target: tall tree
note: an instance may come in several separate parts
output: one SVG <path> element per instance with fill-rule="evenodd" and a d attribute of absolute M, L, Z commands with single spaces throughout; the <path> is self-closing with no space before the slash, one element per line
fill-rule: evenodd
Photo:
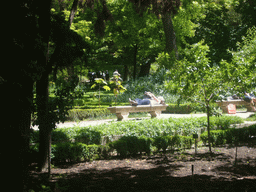
<path fill-rule="evenodd" d="M 0 85 L 1 89 L 5 94 L 1 94 L 2 108 L 4 112 L 2 117 L 4 126 L 3 125 L 2 133 L 5 137 L 1 140 L 1 158 L 6 168 L 4 168 L 2 173 L 6 176 L 2 179 L 3 187 L 10 190 L 22 191 L 26 189 L 26 185 L 28 181 L 28 155 L 30 128 L 31 113 L 33 106 L 33 96 L 32 92 L 34 83 L 42 74 L 45 69 L 45 60 L 47 49 L 47 37 L 44 36 L 47 34 L 49 14 L 48 16 L 48 8 L 51 2 L 50 0 L 37 2 L 26 0 L 16 2 L 5 2 L 7 3 L 6 7 L 12 7 L 13 11 L 13 16 L 15 24 L 8 22 L 3 24 L 7 27 L 4 31 L 4 35 L 6 39 L 3 46 L 7 48 L 3 51 L 3 55 L 9 58 L 6 66 L 2 66 L 0 71 L 1 81 Z M 6 143 L 10 143 L 10 138 L 13 142 L 6 147 Z M 15 186 L 9 183 L 15 180 Z"/>
<path fill-rule="evenodd" d="M 55 129 L 55 123 L 61 119 L 55 119 L 52 109 L 50 109 L 48 85 L 49 83 L 49 76 L 53 69 L 55 71 L 64 67 L 68 68 L 72 65 L 75 60 L 79 57 L 83 57 L 84 52 L 83 49 L 88 49 L 88 47 L 81 37 L 69 28 L 69 23 L 64 20 L 62 16 L 52 14 L 51 31 L 52 32 L 49 40 L 54 44 L 53 53 L 51 54 L 50 61 L 47 60 L 47 70 L 43 74 L 41 78 L 37 82 L 36 87 L 37 105 L 38 119 L 37 123 L 39 126 L 40 143 L 39 148 L 39 152 L 40 156 L 39 161 L 39 165 L 38 167 L 39 171 L 49 167 L 47 163 L 47 157 L 49 157 L 50 139 L 51 132 L 54 127 Z M 70 74 L 68 81 L 70 82 L 75 82 L 75 78 L 74 74 Z M 68 87 L 67 91 L 71 89 Z M 62 112 L 63 110 L 58 109 Z M 58 106 L 61 108 L 62 106 Z"/>
<path fill-rule="evenodd" d="M 149 0 L 151 1 L 143 0 L 128 0 L 133 3 L 137 11 L 142 14 L 147 8 L 152 6 L 153 7 L 152 12 L 158 16 L 160 15 L 161 18 L 163 23 L 165 33 L 166 41 L 166 50 L 168 53 L 172 53 L 172 51 L 175 51 L 176 58 L 178 55 L 176 41 L 176 36 L 173 25 L 172 20 L 172 16 L 176 14 L 177 14 L 178 10 L 180 6 L 180 0 Z"/>
<path fill-rule="evenodd" d="M 142 17 L 135 11 L 134 6 L 130 2 L 124 1 L 115 1 L 117 2 L 108 3 L 109 10 L 111 11 L 113 17 L 112 22 L 107 24 L 105 34 L 105 39 L 114 43 L 111 47 L 114 52 L 115 59 L 114 61 L 121 64 L 127 66 L 124 68 L 129 69 L 127 68 L 133 69 L 133 78 L 139 75 L 147 75 L 149 72 L 151 62 L 152 63 L 158 52 L 164 51 L 162 39 L 159 34 L 164 34 L 164 31 L 160 29 L 163 28 L 161 21 L 159 21 L 155 15 L 151 14 L 146 14 Z M 125 71 L 124 74 L 128 74 Z"/>

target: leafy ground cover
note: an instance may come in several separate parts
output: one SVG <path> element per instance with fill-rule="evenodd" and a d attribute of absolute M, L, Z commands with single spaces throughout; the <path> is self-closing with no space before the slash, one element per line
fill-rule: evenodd
<path fill-rule="evenodd" d="M 196 155 L 194 149 L 183 151 L 177 151 L 163 155 L 160 154 L 148 156 L 140 156 L 122 159 L 117 156 L 112 157 L 107 160 L 97 160 L 90 162 L 83 162 L 72 164 L 64 164 L 52 169 L 52 177 L 49 183 L 43 179 L 46 173 L 39 174 L 33 171 L 31 181 L 35 182 L 33 186 L 37 186 L 37 190 L 41 190 L 42 186 L 49 191 L 141 191 L 218 191 L 256 191 L 255 183 L 256 179 L 256 148 L 251 148 L 247 146 L 241 146 L 237 147 L 237 156 L 235 147 L 226 146 L 213 148 L 213 155 L 208 154 L 208 148 L 204 147 L 199 148 Z"/>

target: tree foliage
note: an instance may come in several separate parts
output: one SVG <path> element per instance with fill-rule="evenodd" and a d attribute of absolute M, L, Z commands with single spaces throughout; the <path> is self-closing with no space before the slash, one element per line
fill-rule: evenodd
<path fill-rule="evenodd" d="M 219 94 L 221 90 L 225 88 L 225 83 L 222 78 L 223 72 L 221 68 L 217 66 L 211 66 L 209 58 L 206 56 L 209 51 L 209 47 L 203 44 L 203 40 L 189 47 L 184 49 L 183 59 L 177 61 L 177 66 L 180 66 L 174 70 L 169 73 L 172 77 L 172 81 L 170 81 L 168 86 L 173 90 L 175 90 L 177 94 L 184 98 L 193 102 L 197 102 L 203 105 L 207 111 L 208 121 L 208 137 L 210 140 L 210 124 L 209 117 L 211 114 L 211 106 L 214 101 L 215 96 Z M 211 153 L 211 146 L 209 141 L 209 150 Z"/>
<path fill-rule="evenodd" d="M 255 89 L 255 85 L 256 81 L 255 77 L 256 65 L 255 66 L 256 58 L 256 28 L 254 27 L 253 27 L 249 29 L 248 28 L 247 35 L 242 37 L 242 42 L 238 42 L 237 45 L 237 51 L 229 51 L 232 55 L 232 60 L 229 64 L 227 61 L 222 61 L 222 64 L 226 66 L 228 65 L 226 72 L 227 79 L 232 82 L 234 86 L 234 90 L 241 93 L 241 92 L 248 91 L 246 92 L 252 91 Z"/>

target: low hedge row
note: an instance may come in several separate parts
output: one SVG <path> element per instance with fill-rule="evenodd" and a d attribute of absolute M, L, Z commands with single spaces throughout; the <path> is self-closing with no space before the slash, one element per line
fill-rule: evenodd
<path fill-rule="evenodd" d="M 67 161 L 72 162 L 83 160 L 88 160 L 92 159 L 95 154 L 98 154 L 99 145 L 88 145 L 81 143 L 72 143 L 66 142 L 68 143 L 61 143 L 53 144 L 52 147 L 52 161 L 56 163 L 65 162 Z"/>
<path fill-rule="evenodd" d="M 178 148 L 178 149 L 182 148 L 184 149 L 191 148 L 192 144 L 192 140 L 193 140 L 192 136 L 182 136 L 177 135 L 173 136 L 160 136 L 155 138 L 153 144 L 158 150 L 159 152 L 162 149 L 165 154 L 167 148 L 170 147 L 171 149 Z"/>
<path fill-rule="evenodd" d="M 88 119 L 89 118 L 97 117 L 101 116 L 99 117 L 107 116 L 111 114 L 107 108 L 98 108 L 94 109 L 75 109 L 69 110 L 67 118 L 68 121 L 72 121 Z"/>
<path fill-rule="evenodd" d="M 192 109 L 191 105 L 187 104 L 179 104 L 181 105 L 173 104 L 168 104 L 168 107 L 167 107 L 165 112 L 167 113 L 182 114 L 189 114 L 193 112 L 193 107 Z"/>
<path fill-rule="evenodd" d="M 167 135 L 171 136 L 175 135 L 190 136 L 195 133 L 199 134 L 206 131 L 207 125 L 206 117 L 202 117 L 198 118 L 188 118 L 182 119 L 178 118 L 160 119 L 148 119 L 141 121 L 129 121 L 119 122 L 108 124 L 101 124 L 96 126 L 80 127 L 75 127 L 56 129 L 52 130 L 52 143 L 61 142 L 81 142 L 88 145 L 95 144 L 99 145 L 108 142 L 119 139 L 118 135 L 119 136 L 144 136 L 154 138 L 158 136 L 162 136 Z M 243 119 L 241 118 L 229 116 L 223 116 L 219 117 L 210 117 L 211 125 L 211 130 L 218 129 L 229 129 L 231 124 L 238 124 L 243 122 Z M 39 143 L 39 131 L 35 131 L 31 133 L 31 143 Z"/>
<path fill-rule="evenodd" d="M 88 161 L 92 159 L 100 157 L 101 158 L 107 158 L 114 149 L 121 157 L 125 157 L 128 155 L 135 155 L 144 152 L 149 156 L 154 150 L 154 146 L 158 153 L 161 149 L 165 153 L 167 148 L 170 147 L 171 149 L 176 148 L 191 148 L 192 142 L 192 137 L 185 136 L 181 136 L 175 135 L 177 136 L 165 136 L 153 138 L 149 138 L 144 136 L 136 137 L 138 136 L 124 136 L 117 140 L 109 143 L 105 145 L 100 145 L 92 144 L 94 145 L 89 145 L 79 142 L 67 142 L 63 143 L 59 142 L 51 145 L 51 155 L 52 163 L 55 164 L 66 162 Z M 38 152 L 38 144 L 31 146 L 31 152 Z"/>
<path fill-rule="evenodd" d="M 116 150 L 118 154 L 122 157 L 126 157 L 128 155 L 135 155 L 144 152 L 148 154 L 148 155 L 156 149 L 157 153 L 162 150 L 165 154 L 167 149 L 188 149 L 192 147 L 193 141 L 193 136 L 184 136 L 176 135 L 170 136 L 158 136 L 154 138 L 143 136 L 124 136 L 119 139 L 115 141 L 110 142 L 105 145 L 100 145 L 94 144 L 88 145 L 84 143 L 78 142 L 59 142 L 52 144 L 52 152 L 51 156 L 52 158 L 53 164 L 58 163 L 70 161 L 71 162 L 83 160 L 92 160 L 95 156 L 104 158 L 108 157 L 110 151 Z M 232 128 L 224 130 L 211 130 L 211 142 L 213 146 L 221 145 L 225 144 L 244 143 L 249 143 L 252 136 L 256 137 L 256 124 L 248 127 L 238 129 Z M 199 136 L 205 145 L 208 143 L 208 136 L 206 131 Z M 38 151 L 38 144 L 31 146 L 32 151 Z"/>
<path fill-rule="evenodd" d="M 224 130 L 212 130 L 211 133 L 211 138 L 210 140 L 212 145 L 214 146 L 226 144 L 245 143 L 250 143 L 250 141 L 252 137 L 256 137 L 256 125 L 250 125 L 252 126 L 236 129 L 237 128 L 232 128 Z M 200 137 L 204 144 L 205 146 L 207 142 L 208 144 L 208 136 L 207 132 L 203 132 Z"/>
<path fill-rule="evenodd" d="M 97 157 L 104 158 L 106 158 L 111 150 L 109 146 L 107 145 L 98 145 L 94 144 L 92 145 L 87 145 L 83 143 L 77 142 L 71 143 L 73 142 L 67 142 L 63 143 L 56 143 L 51 145 L 51 158 L 52 164 L 56 164 L 66 162 L 75 162 L 83 160 L 84 161 L 88 161 L 93 159 Z M 36 163 L 36 158 L 38 154 L 38 144 L 36 144 L 30 146 L 30 153 L 32 158 L 34 158 L 31 162 L 35 160 Z"/>

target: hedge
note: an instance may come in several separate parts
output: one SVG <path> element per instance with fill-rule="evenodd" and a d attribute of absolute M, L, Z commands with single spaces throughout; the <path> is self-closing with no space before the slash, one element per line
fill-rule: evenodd
<path fill-rule="evenodd" d="M 192 105 L 186 104 L 179 104 L 181 105 L 173 104 L 168 104 L 168 107 L 167 107 L 165 112 L 167 113 L 182 114 L 189 114 L 193 112 L 193 110 L 191 106 Z"/>
<path fill-rule="evenodd" d="M 152 139 L 144 136 L 136 137 L 138 136 L 124 136 L 119 139 L 119 140 L 111 142 L 109 145 L 111 149 L 112 148 L 114 149 L 121 155 L 119 156 L 125 157 L 128 155 L 135 155 L 139 153 L 145 152 L 149 155 L 151 151 L 152 141 Z"/>
<path fill-rule="evenodd" d="M 83 120 L 89 118 L 101 116 L 107 116 L 111 114 L 109 110 L 106 108 L 98 108 L 94 109 L 75 109 L 69 110 L 67 118 L 68 121 Z"/>
<path fill-rule="evenodd" d="M 232 128 L 224 130 L 211 130 L 211 137 L 210 141 L 213 146 L 221 145 L 226 144 L 245 143 L 250 143 L 252 138 L 252 137 L 256 137 L 256 125 L 250 125 L 252 126 L 236 129 L 237 128 Z M 204 132 L 200 137 L 204 144 L 205 146 L 207 142 L 208 144 L 208 136 L 207 132 Z"/>
<path fill-rule="evenodd" d="M 172 149 L 176 148 L 180 149 L 181 148 L 191 148 L 192 144 L 192 137 L 190 136 L 180 136 L 176 135 L 174 136 L 160 136 L 155 138 L 151 138 L 143 136 L 138 137 L 134 136 L 125 136 L 116 141 L 110 142 L 109 146 L 117 151 L 121 157 L 125 157 L 128 155 L 135 155 L 139 153 L 145 152 L 148 156 L 153 150 L 153 146 L 155 146 L 158 152 L 160 152 L 161 148 L 165 154 L 168 147 Z"/>
<path fill-rule="evenodd" d="M 144 136 L 154 138 L 158 136 L 171 136 L 176 135 L 189 136 L 195 133 L 199 134 L 205 132 L 207 125 L 206 117 L 201 117 L 199 118 L 188 118 L 182 119 L 178 118 L 160 119 L 148 119 L 141 121 L 129 121 L 119 122 L 108 124 L 101 124 L 96 126 L 80 127 L 71 127 L 67 128 L 55 129 L 52 132 L 52 143 L 61 142 L 81 142 L 88 145 L 93 144 L 106 144 L 101 142 L 105 139 L 107 143 L 111 141 L 116 140 L 120 138 L 120 136 Z M 220 117 L 210 117 L 211 125 L 212 125 L 211 129 L 230 129 L 230 125 L 239 123 L 244 122 L 242 118 L 227 116 L 222 116 Z M 32 143 L 39 143 L 39 131 L 33 131 L 30 138 Z"/>

